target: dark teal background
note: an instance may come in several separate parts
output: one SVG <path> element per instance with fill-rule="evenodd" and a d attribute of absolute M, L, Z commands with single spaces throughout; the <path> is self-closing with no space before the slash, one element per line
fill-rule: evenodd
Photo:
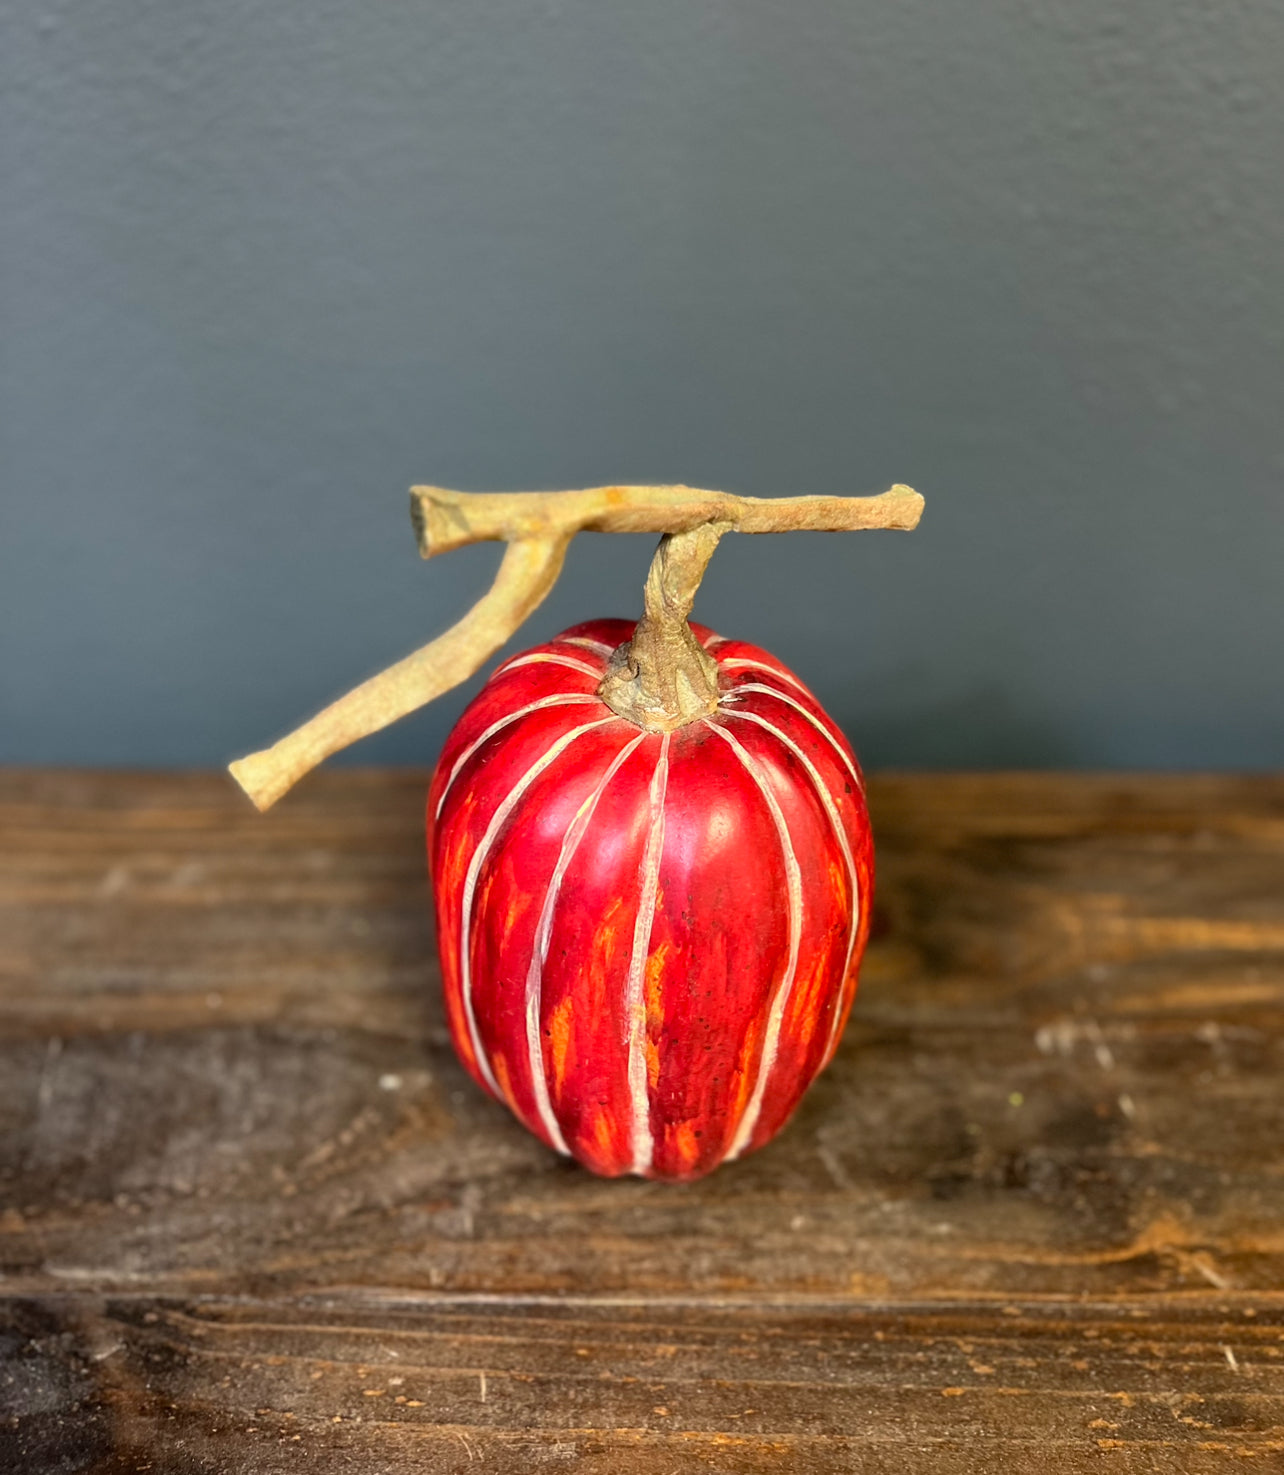
<path fill-rule="evenodd" d="M 919 533 L 726 540 L 696 610 L 702 621 L 768 646 L 810 681 L 873 765 L 1279 766 L 1284 743 L 1284 6 L 1163 0 L 1020 3 L 1016 0 L 463 0 L 459 3 L 198 3 L 194 0 L 2 1 L 0 161 L 0 760 L 211 765 L 258 746 L 450 623 L 487 585 L 499 550 L 475 548 L 424 566 L 413 551 L 404 490 L 414 480 L 477 488 L 577 486 L 617 480 L 676 480 L 756 494 L 872 491 L 904 479 L 929 499 Z M 590 616 L 635 613 L 651 540 L 584 538 L 521 644 Z M 353 752 L 357 760 L 429 762 L 467 696 L 462 691 Z"/>

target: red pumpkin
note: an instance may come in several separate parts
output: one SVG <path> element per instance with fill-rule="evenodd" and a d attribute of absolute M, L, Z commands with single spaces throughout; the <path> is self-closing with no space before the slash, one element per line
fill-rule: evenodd
<path fill-rule="evenodd" d="M 870 913 L 873 851 L 861 775 L 850 747 L 809 690 L 778 661 L 754 646 L 691 627 L 717 665 L 718 705 L 713 714 L 667 732 L 648 731 L 612 711 L 597 694 L 610 655 L 633 636 L 633 622 L 607 619 L 580 626 L 501 665 L 451 732 L 427 801 L 429 852 L 449 1024 L 457 1051 L 471 1074 L 543 1141 L 600 1174 L 691 1180 L 767 1142 L 784 1126 L 809 1084 L 833 1055 L 854 994 Z"/>

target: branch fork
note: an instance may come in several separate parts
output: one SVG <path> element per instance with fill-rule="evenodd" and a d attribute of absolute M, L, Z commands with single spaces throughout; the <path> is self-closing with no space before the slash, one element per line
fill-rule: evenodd
<path fill-rule="evenodd" d="M 661 533 L 663 537 L 646 583 L 644 613 L 632 641 L 614 654 L 599 694 L 615 712 L 650 730 L 671 731 L 711 710 L 717 694 L 713 665 L 686 625 L 699 582 L 722 534 L 728 531 L 759 533 L 805 530 L 914 529 L 924 506 L 920 494 L 897 484 L 880 496 L 759 499 L 679 486 L 615 486 L 547 493 L 467 493 L 423 485 L 411 489 L 412 521 L 424 559 L 481 541 L 504 541 L 508 545 L 492 587 L 452 629 L 339 699 L 272 747 L 232 763 L 229 770 L 260 811 L 266 810 L 326 757 L 379 730 L 465 681 L 505 644 L 553 588 L 572 538 L 580 531 Z"/>

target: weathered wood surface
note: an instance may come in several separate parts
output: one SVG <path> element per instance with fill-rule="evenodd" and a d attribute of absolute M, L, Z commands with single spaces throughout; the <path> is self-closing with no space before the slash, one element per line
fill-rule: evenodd
<path fill-rule="evenodd" d="M 842 1050 L 785 1133 L 762 1153 L 686 1188 L 593 1178 L 547 1153 L 469 1083 L 452 1057 L 440 1013 L 421 851 L 422 774 L 345 771 L 323 774 L 262 818 L 219 776 L 0 772 L 0 1469 L 19 1471 L 751 1471 L 1005 1472 L 1284 1469 L 1284 779 L 885 775 L 871 784 L 880 863 L 877 933 Z"/>

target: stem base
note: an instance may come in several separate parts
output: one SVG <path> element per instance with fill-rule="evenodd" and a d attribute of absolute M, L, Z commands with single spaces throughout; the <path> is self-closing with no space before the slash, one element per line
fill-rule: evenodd
<path fill-rule="evenodd" d="M 663 537 L 649 570 L 644 596 L 645 611 L 630 642 L 616 650 L 597 694 L 616 714 L 649 731 L 669 733 L 715 711 L 719 696 L 716 664 L 699 643 L 687 622 L 698 586 L 722 535 L 732 525 L 721 521 Z"/>

